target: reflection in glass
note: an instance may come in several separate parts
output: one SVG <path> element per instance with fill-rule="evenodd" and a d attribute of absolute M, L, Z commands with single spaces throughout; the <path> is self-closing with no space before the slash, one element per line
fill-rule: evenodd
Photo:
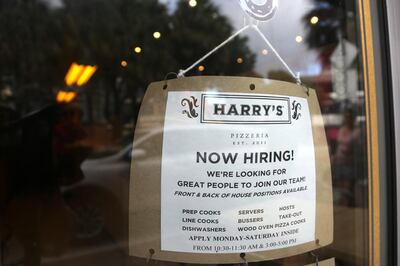
<path fill-rule="evenodd" d="M 0 1 L 0 59 L 0 217 L 1 259 L 4 265 L 21 262 L 26 265 L 143 265 L 145 261 L 127 256 L 128 230 L 128 207 L 130 168 L 131 160 L 139 160 L 151 152 L 147 146 L 156 132 L 149 132 L 146 138 L 136 142 L 141 146 L 135 154 L 131 154 L 134 128 L 144 94 L 149 83 L 164 79 L 166 74 L 187 67 L 243 26 L 244 14 L 237 1 L 211 0 L 192 1 L 182 0 L 88 0 L 82 1 L 64 0 L 30 1 Z M 320 259 L 337 257 L 337 265 L 367 265 L 368 255 L 367 193 L 364 101 L 359 54 L 356 1 L 300 0 L 296 1 L 281 1 L 273 19 L 258 26 L 295 72 L 300 72 L 303 82 L 316 89 L 322 110 L 331 154 L 335 201 L 335 241 L 333 245 L 316 252 Z M 224 75 L 260 77 L 294 82 L 292 77 L 254 32 L 249 32 L 237 38 L 191 71 L 187 75 Z M 314 257 L 306 255 L 256 265 L 296 265 L 313 263 Z M 162 127 L 162 107 L 156 101 L 151 105 L 152 114 L 145 118 L 149 127 Z M 79 68 L 79 64 L 96 68 Z"/>

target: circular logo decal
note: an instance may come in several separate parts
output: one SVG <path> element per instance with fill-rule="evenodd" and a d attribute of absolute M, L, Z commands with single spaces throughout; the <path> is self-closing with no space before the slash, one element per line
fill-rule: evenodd
<path fill-rule="evenodd" d="M 239 0 L 243 10 L 247 13 L 253 18 L 260 21 L 266 21 L 273 17 L 274 13 L 275 13 L 278 6 L 278 0 Z"/>

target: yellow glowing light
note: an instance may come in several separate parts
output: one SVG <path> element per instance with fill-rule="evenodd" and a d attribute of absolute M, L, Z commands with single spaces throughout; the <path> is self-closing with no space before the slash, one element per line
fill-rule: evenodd
<path fill-rule="evenodd" d="M 161 37 L 161 33 L 159 32 L 155 32 L 154 31 L 153 36 L 155 39 L 160 39 Z"/>
<path fill-rule="evenodd" d="M 264 55 L 268 55 L 268 50 L 264 49 L 262 51 L 263 56 Z"/>
<path fill-rule="evenodd" d="M 138 46 L 134 48 L 134 52 L 138 54 L 142 52 L 142 48 Z"/>
<path fill-rule="evenodd" d="M 57 93 L 56 100 L 59 103 L 69 103 L 73 101 L 77 96 L 77 94 L 76 92 L 72 92 L 60 91 Z"/>
<path fill-rule="evenodd" d="M 199 71 L 202 72 L 206 69 L 205 68 L 203 65 L 200 65 L 198 68 Z"/>
<path fill-rule="evenodd" d="M 303 42 L 303 37 L 301 36 L 296 36 L 296 39 L 295 39 L 297 43 L 299 43 Z"/>
<path fill-rule="evenodd" d="M 85 68 L 83 65 L 79 65 L 75 63 L 73 63 L 70 67 L 65 77 L 65 81 L 66 85 L 71 86 L 75 84 L 81 75 Z"/>
<path fill-rule="evenodd" d="M 60 91 L 57 93 L 56 100 L 59 104 L 60 103 L 64 102 L 64 100 L 66 96 L 67 93 L 64 91 Z"/>
<path fill-rule="evenodd" d="M 82 86 L 86 84 L 91 78 L 97 70 L 97 66 L 86 66 L 83 71 L 76 84 L 79 86 Z"/>
<path fill-rule="evenodd" d="M 238 64 L 242 64 L 244 62 L 243 58 L 239 58 L 241 57 L 237 58 L 237 62 Z"/>
<path fill-rule="evenodd" d="M 319 18 L 317 16 L 313 16 L 310 20 L 311 24 L 317 24 L 319 22 Z"/>
<path fill-rule="evenodd" d="M 123 67 L 127 67 L 128 65 L 127 61 L 123 60 L 122 62 L 121 60 L 121 66 Z"/>
<path fill-rule="evenodd" d="M 80 65 L 76 63 L 73 63 L 70 67 L 65 77 L 65 82 L 67 86 L 74 86 L 72 85 L 82 86 L 86 84 L 91 78 L 97 70 L 97 66 L 90 66 Z"/>
<path fill-rule="evenodd" d="M 76 98 L 77 94 L 76 92 L 67 92 L 65 97 L 64 100 L 65 103 L 69 103 L 73 101 Z"/>
<path fill-rule="evenodd" d="M 197 1 L 195 0 L 190 0 L 189 2 L 189 6 L 192 7 L 192 8 L 197 6 Z"/>

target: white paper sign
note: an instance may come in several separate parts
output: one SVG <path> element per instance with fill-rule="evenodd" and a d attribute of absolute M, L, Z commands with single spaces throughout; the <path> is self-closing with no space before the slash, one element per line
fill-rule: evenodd
<path fill-rule="evenodd" d="M 168 251 L 194 253 L 235 253 L 264 251 L 285 248 L 315 241 L 316 193 L 315 155 L 310 114 L 307 99 L 296 97 L 257 94 L 183 92 L 169 92 L 168 96 L 164 129 L 163 144 L 161 198 L 161 250 Z"/>

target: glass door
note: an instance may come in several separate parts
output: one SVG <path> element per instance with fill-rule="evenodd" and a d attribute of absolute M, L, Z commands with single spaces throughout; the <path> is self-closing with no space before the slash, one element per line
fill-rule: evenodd
<path fill-rule="evenodd" d="M 186 68 L 243 27 L 250 20 L 239 2 L 263 5 L 268 1 L 182 0 L 22 0 L 16 1 L 0 0 L 0 173 L 0 266 L 17 265 L 144 265 L 148 263 L 166 265 L 187 265 L 180 262 L 157 261 L 129 256 L 129 193 L 131 162 L 144 156 L 131 150 L 139 150 L 151 157 L 142 167 L 152 167 L 152 160 L 158 160 L 159 154 L 152 154 L 152 144 L 158 136 L 150 134 L 140 142 L 133 142 L 137 120 L 148 85 L 152 82 L 175 78 L 179 70 Z M 375 53 L 372 15 L 378 10 L 366 0 L 296 0 L 279 2 L 272 18 L 257 25 L 292 71 L 299 74 L 303 83 L 316 91 L 324 122 L 332 169 L 334 232 L 334 243 L 313 252 L 287 258 L 250 263 L 256 265 L 306 265 L 335 258 L 335 265 L 380 265 L 380 179 L 378 107 L 383 104 L 376 96 L 375 61 L 380 55 Z M 187 72 L 186 76 L 222 76 L 251 77 L 297 83 L 270 47 L 253 31 L 246 31 L 233 39 L 225 46 Z M 159 115 L 144 118 L 149 128 L 161 122 Z M 164 109 L 157 101 L 147 105 L 157 114 Z"/>

